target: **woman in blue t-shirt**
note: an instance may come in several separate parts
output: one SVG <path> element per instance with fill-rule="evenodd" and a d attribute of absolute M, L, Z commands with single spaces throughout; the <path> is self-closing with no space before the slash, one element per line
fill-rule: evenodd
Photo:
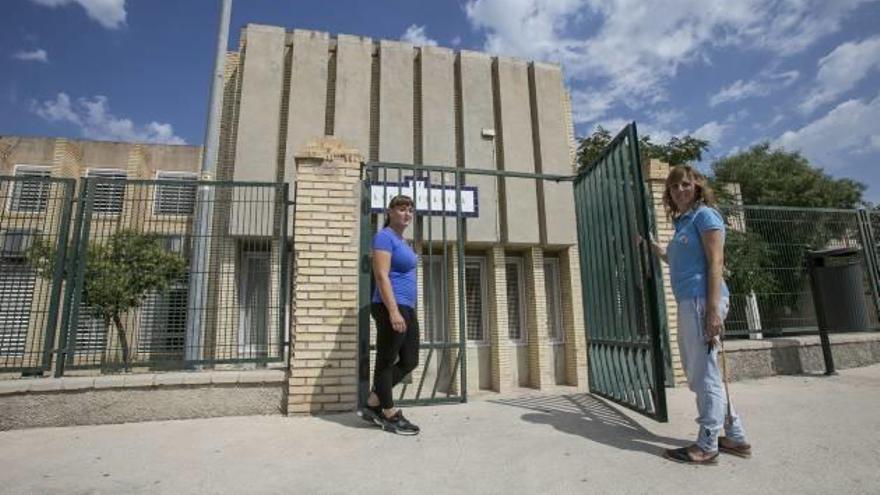
<path fill-rule="evenodd" d="M 384 227 L 374 237 L 372 245 L 372 267 L 376 286 L 372 297 L 371 314 L 377 326 L 376 353 L 373 386 L 362 415 L 387 431 L 413 436 L 419 432 L 419 428 L 407 420 L 399 409 L 394 407 L 392 389 L 417 366 L 419 354 L 419 328 L 415 310 L 417 295 L 417 255 L 402 236 L 413 219 L 413 200 L 407 196 L 400 195 L 393 198 L 388 205 Z"/>
<path fill-rule="evenodd" d="M 677 461 L 695 464 L 717 464 L 719 450 L 742 457 L 751 457 L 751 447 L 747 441 L 740 418 L 728 403 L 718 363 L 718 355 L 723 324 L 729 308 L 729 291 L 722 277 L 725 234 L 725 224 L 715 205 L 713 192 L 707 185 L 705 177 L 690 166 L 677 166 L 671 170 L 666 180 L 663 201 L 667 214 L 674 222 L 675 232 L 666 249 L 652 241 L 653 250 L 669 265 L 671 283 L 678 308 L 678 343 L 690 390 L 696 394 L 698 414 L 699 433 L 695 444 L 684 448 L 666 450 L 666 456 Z M 723 428 L 726 436 L 719 436 Z"/>

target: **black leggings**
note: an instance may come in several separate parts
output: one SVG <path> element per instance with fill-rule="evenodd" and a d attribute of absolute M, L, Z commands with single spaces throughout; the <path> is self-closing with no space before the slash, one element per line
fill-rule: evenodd
<path fill-rule="evenodd" d="M 397 384 L 418 365 L 420 340 L 418 323 L 414 308 L 406 306 L 397 306 L 406 323 L 406 331 L 402 333 L 394 331 L 387 308 L 383 303 L 372 303 L 371 308 L 371 314 L 377 326 L 376 352 L 376 361 L 374 371 L 373 388 L 379 399 L 382 409 L 389 409 L 393 407 L 393 400 L 392 389 Z"/>

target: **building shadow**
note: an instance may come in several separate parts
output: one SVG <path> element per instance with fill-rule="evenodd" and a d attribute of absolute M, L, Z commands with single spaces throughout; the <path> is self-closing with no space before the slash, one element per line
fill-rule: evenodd
<path fill-rule="evenodd" d="M 506 406 L 522 408 L 531 411 L 523 415 L 521 419 L 529 423 L 552 426 L 559 431 L 616 448 L 646 453 L 652 455 L 662 455 L 664 449 L 678 447 L 690 444 L 687 440 L 656 435 L 643 427 L 632 419 L 593 395 L 587 394 L 571 394 L 573 395 L 541 396 L 491 400 L 490 402 Z"/>

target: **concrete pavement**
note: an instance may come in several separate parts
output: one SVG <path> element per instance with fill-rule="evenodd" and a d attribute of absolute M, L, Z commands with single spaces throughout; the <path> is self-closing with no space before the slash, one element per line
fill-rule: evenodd
<path fill-rule="evenodd" d="M 424 430 L 417 438 L 386 434 L 350 414 L 319 417 L 245 417 L 9 431 L 0 434 L 0 493 L 460 493 L 720 493 L 880 493 L 880 366 L 846 370 L 836 377 L 811 376 L 779 377 L 733 383 L 731 392 L 755 447 L 755 456 L 748 461 L 724 455 L 718 467 L 681 466 L 659 457 L 663 448 L 688 444 L 696 430 L 693 397 L 685 388 L 669 389 L 670 422 L 662 425 L 584 394 L 492 397 L 466 404 L 411 408 L 407 415 Z"/>

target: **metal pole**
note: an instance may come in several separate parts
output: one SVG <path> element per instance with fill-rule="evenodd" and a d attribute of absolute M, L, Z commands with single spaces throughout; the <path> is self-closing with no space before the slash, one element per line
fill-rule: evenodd
<path fill-rule="evenodd" d="M 205 135 L 200 178 L 200 183 L 194 216 L 192 257 L 190 266 L 185 351 L 185 361 L 194 361 L 202 359 L 204 335 L 204 322 L 207 308 L 205 303 L 207 292 L 206 287 L 210 253 L 210 241 L 214 203 L 214 188 L 203 182 L 215 180 L 216 167 L 220 137 L 220 121 L 223 99 L 225 61 L 232 4 L 232 0 L 221 0 L 212 86 L 210 94 L 208 119 Z"/>
<path fill-rule="evenodd" d="M 828 324 L 825 312 L 826 306 L 821 288 L 822 278 L 821 272 L 824 268 L 824 264 L 818 256 L 810 256 L 808 259 L 812 293 L 817 320 L 818 330 L 825 368 L 825 375 L 831 376 L 837 374 L 834 363 L 831 348 L 830 340 L 828 336 Z"/>

